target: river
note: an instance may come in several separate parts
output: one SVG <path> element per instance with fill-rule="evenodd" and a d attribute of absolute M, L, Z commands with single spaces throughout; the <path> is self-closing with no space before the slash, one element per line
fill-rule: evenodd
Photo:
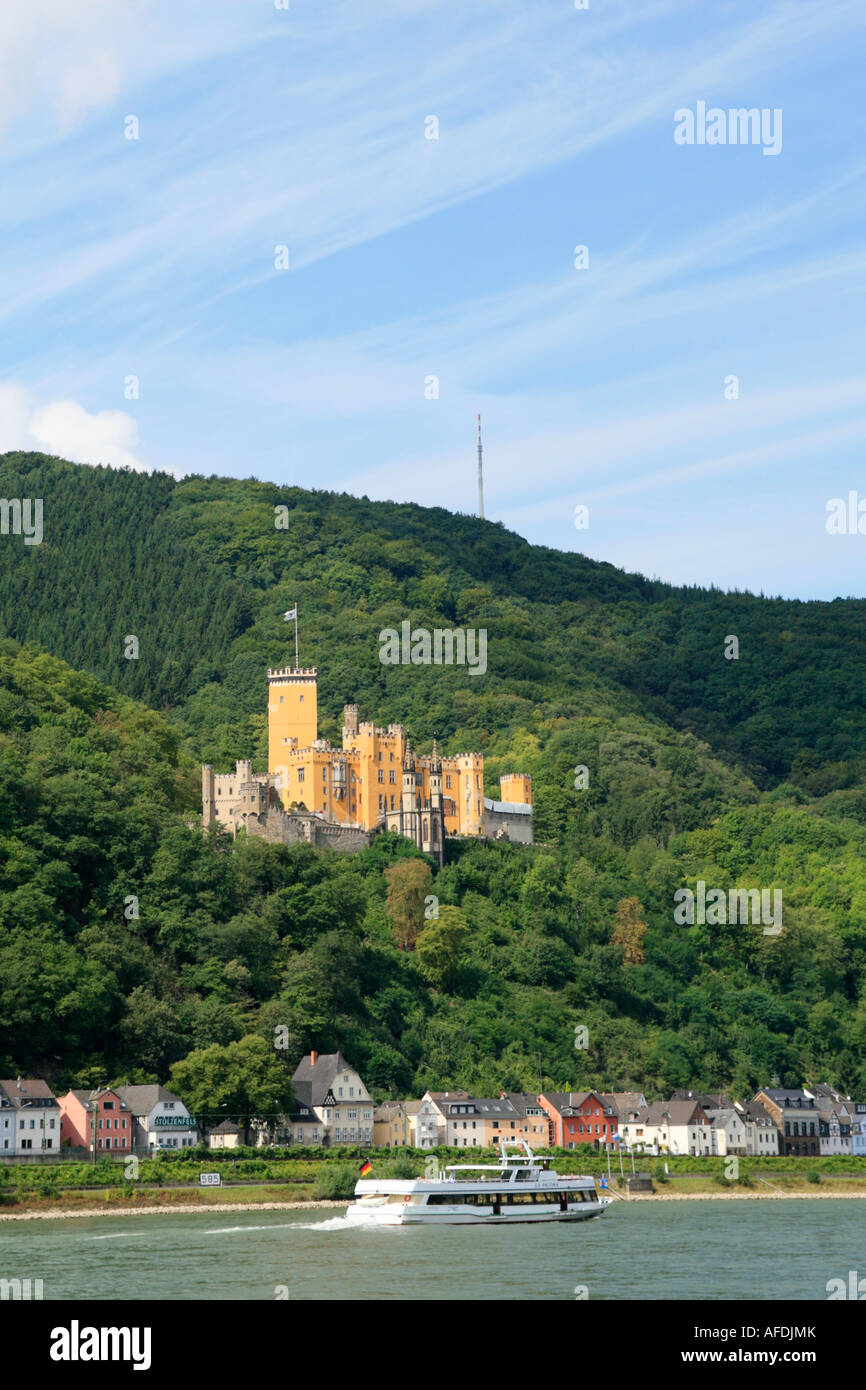
<path fill-rule="evenodd" d="M 615 1204 L 602 1218 L 583 1224 L 372 1229 L 348 1228 L 339 1210 L 197 1213 L 41 1220 L 0 1224 L 0 1278 L 42 1279 L 44 1300 L 368 1299 L 569 1300 L 723 1299 L 826 1300 L 828 1280 L 866 1274 L 866 1199 L 745 1200 Z"/>

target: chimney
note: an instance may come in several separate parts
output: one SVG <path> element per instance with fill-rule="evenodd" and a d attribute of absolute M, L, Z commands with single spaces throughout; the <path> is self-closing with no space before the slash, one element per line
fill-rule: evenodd
<path fill-rule="evenodd" d="M 317 1059 L 318 1055 L 318 1051 L 311 1051 L 310 1056 L 311 1066 L 315 1066 Z"/>

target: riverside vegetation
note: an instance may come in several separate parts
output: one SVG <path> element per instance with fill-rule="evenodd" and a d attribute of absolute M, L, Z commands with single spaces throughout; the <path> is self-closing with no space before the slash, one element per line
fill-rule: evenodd
<path fill-rule="evenodd" d="M 44 541 L 37 547 L 3 536 L 0 550 L 0 1065 L 65 1085 L 162 1079 L 202 1114 L 272 1115 L 291 1099 L 290 1070 L 308 1048 L 344 1051 L 376 1095 L 421 1095 L 425 1089 L 641 1088 L 651 1095 L 686 1086 L 749 1094 L 775 1074 L 787 1086 L 818 1078 L 866 1095 L 866 641 L 861 600 L 803 603 L 663 585 L 572 554 L 533 547 L 498 525 L 441 511 L 220 478 L 173 478 L 70 465 L 38 454 L 0 458 L 0 496 L 44 498 Z M 404 721 L 422 752 L 437 730 L 441 747 L 483 750 L 489 796 L 500 772 L 519 767 L 533 775 L 536 846 L 456 842 L 441 871 L 393 834 L 352 857 L 199 831 L 199 760 L 223 766 L 242 755 L 265 767 L 264 670 L 288 660 L 289 635 L 280 615 L 297 601 L 301 613 L 301 661 L 319 665 L 320 729 L 336 741 L 343 702 L 354 698 L 377 722 Z M 487 628 L 488 668 L 482 677 L 459 667 L 382 667 L 377 634 L 407 618 L 418 625 Z M 754 926 L 675 925 L 672 894 L 700 879 L 713 886 L 782 888 L 785 928 L 774 938 Z M 417 912 L 421 888 L 439 898 L 438 921 Z M 739 636 L 740 660 L 723 658 L 728 634 Z M 139 637 L 139 659 L 123 658 L 127 634 Z M 588 1028 L 587 1048 L 575 1050 L 575 1025 Z"/>

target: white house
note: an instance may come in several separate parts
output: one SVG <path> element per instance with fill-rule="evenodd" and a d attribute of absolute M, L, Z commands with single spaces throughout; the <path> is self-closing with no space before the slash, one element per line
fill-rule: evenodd
<path fill-rule="evenodd" d="M 851 1155 L 866 1157 L 866 1102 L 848 1102 L 854 1108 L 851 1142 Z"/>
<path fill-rule="evenodd" d="M 369 1093 L 358 1073 L 341 1054 L 322 1054 L 312 1051 L 301 1060 L 292 1078 L 296 1102 L 296 1110 L 292 1117 L 295 1143 L 320 1143 L 319 1126 L 321 1126 L 321 1142 L 330 1144 L 371 1145 L 373 1136 L 373 1103 Z M 299 1107 L 310 1114 L 309 1135 L 304 1125 L 298 1126 Z"/>
<path fill-rule="evenodd" d="M 416 1148 L 431 1148 L 441 1145 L 458 1143 L 454 1136 L 454 1125 L 449 1125 L 449 1105 L 458 1104 L 465 1107 L 472 1104 L 466 1091 L 458 1090 L 451 1092 L 433 1092 L 428 1090 L 422 1099 L 415 1114 L 409 1113 L 410 1143 Z M 467 1135 L 471 1134 L 469 1126 L 470 1115 L 466 1112 L 453 1117 L 455 1125 L 467 1121 Z M 480 1132 L 478 1128 L 478 1117 L 476 1112 L 476 1136 Z"/>
<path fill-rule="evenodd" d="M 852 1133 L 855 1123 L 855 1104 L 851 1101 L 828 1101 L 818 1099 L 819 1137 L 819 1148 L 821 1155 L 852 1154 Z"/>
<path fill-rule="evenodd" d="M 644 1109 L 631 1113 L 625 1123 L 619 1126 L 623 1147 L 647 1153 L 659 1154 L 709 1156 L 714 1152 L 712 1127 L 701 1105 L 689 1100 L 657 1101 Z"/>
<path fill-rule="evenodd" d="M 184 1103 L 163 1086 L 153 1085 L 119 1086 L 113 1088 L 120 1099 L 126 1104 L 134 1119 L 133 1134 L 135 1147 L 171 1150 L 194 1146 L 200 1141 L 195 1119 L 190 1115 Z"/>
<path fill-rule="evenodd" d="M 742 1117 L 746 1135 L 746 1146 L 745 1151 L 748 1156 L 775 1155 L 779 1154 L 779 1131 L 772 1117 L 759 1102 L 752 1101 L 745 1104 L 737 1102 L 734 1107 Z"/>
<path fill-rule="evenodd" d="M 723 1156 L 734 1154 L 743 1156 L 748 1152 L 747 1145 L 746 1124 L 744 1118 L 734 1107 L 722 1109 L 705 1111 L 712 1130 L 711 1152 Z"/>
<path fill-rule="evenodd" d="M 60 1152 L 60 1106 L 47 1083 L 39 1079 L 18 1079 L 0 1080 L 0 1153 L 12 1156 L 28 1156 Z"/>

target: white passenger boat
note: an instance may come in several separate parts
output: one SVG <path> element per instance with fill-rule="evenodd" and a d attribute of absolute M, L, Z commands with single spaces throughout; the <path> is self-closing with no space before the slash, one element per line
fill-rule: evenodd
<path fill-rule="evenodd" d="M 516 1144 L 501 1143 L 499 1164 L 455 1164 L 445 1167 L 441 1175 L 407 1180 L 361 1179 L 356 1183 L 354 1204 L 348 1208 L 346 1220 L 360 1224 L 394 1225 L 411 1224 L 510 1224 L 518 1222 L 581 1221 L 600 1215 L 613 1199 L 597 1195 L 594 1179 L 590 1176 L 560 1175 L 547 1169 L 548 1159 L 536 1158 L 527 1142 Z M 518 1154 L 508 1154 L 516 1147 Z"/>

